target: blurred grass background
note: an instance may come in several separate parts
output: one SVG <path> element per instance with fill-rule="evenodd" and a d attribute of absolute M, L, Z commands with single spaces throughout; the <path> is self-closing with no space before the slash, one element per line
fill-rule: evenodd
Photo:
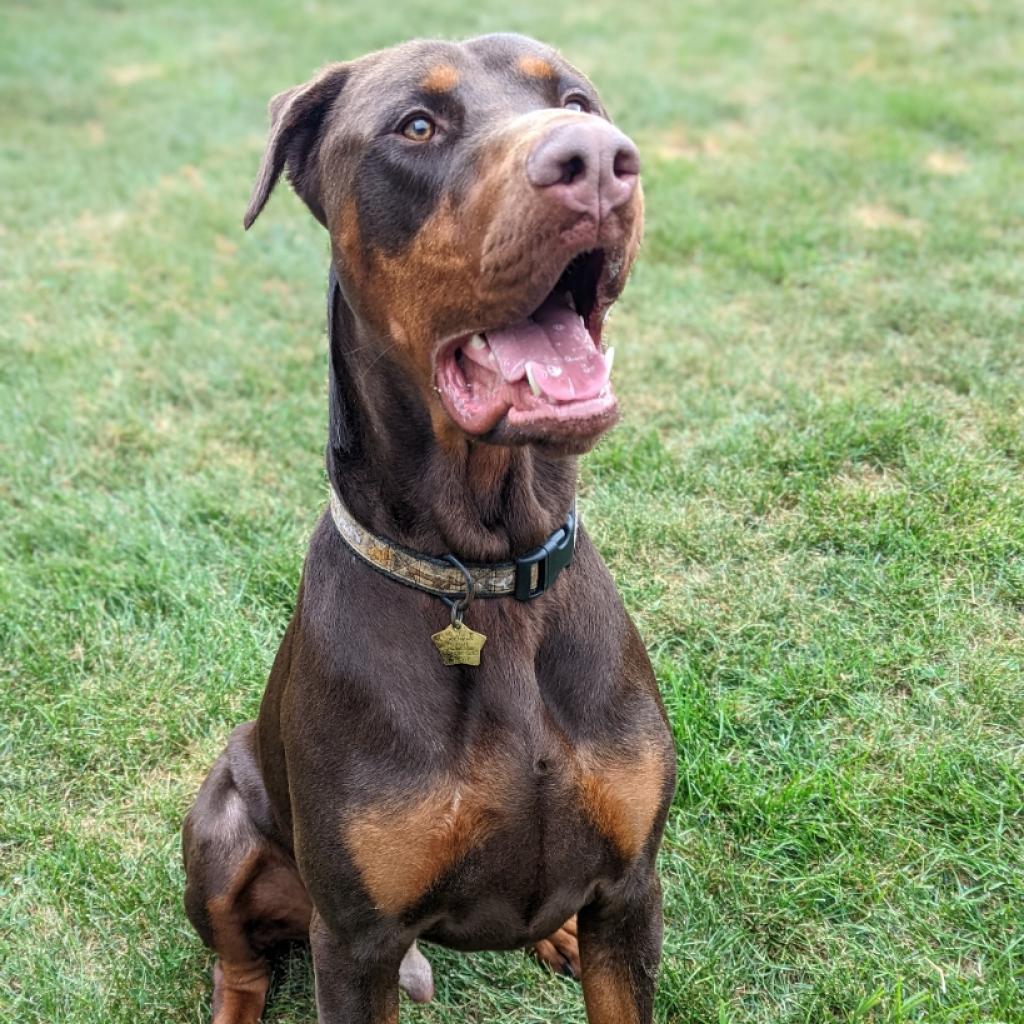
<path fill-rule="evenodd" d="M 668 928 L 656 1019 L 677 1024 L 863 1021 L 1024 1022 L 1024 334 L 1021 323 L 1024 276 L 1024 7 L 1008 0 L 828 2 L 472 3 L 76 3 L 7 1 L 0 12 L 0 713 L 0 1019 L 15 1022 L 206 1021 L 210 962 L 182 913 L 178 821 L 231 726 L 252 715 L 293 602 L 306 537 L 323 502 L 325 234 L 283 188 L 249 237 L 239 225 L 264 138 L 266 99 L 324 64 L 413 36 L 520 30 L 554 43 L 591 76 L 644 155 L 649 230 L 641 262 L 611 324 L 625 423 L 584 463 L 582 499 L 588 523 L 650 645 L 679 745 L 680 785 L 661 860 Z M 457 956 L 429 949 L 440 987 L 434 1005 L 402 1008 L 405 1021 L 583 1022 L 580 991 L 517 955 Z M 280 1024 L 314 1019 L 309 961 L 298 951 L 280 968 L 265 1019 Z"/>

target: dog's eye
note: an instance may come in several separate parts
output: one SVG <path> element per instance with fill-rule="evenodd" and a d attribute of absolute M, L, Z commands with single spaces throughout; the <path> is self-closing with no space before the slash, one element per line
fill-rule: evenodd
<path fill-rule="evenodd" d="M 590 106 L 587 100 L 579 94 L 572 94 L 563 101 L 563 108 L 575 112 L 590 113 Z"/>
<path fill-rule="evenodd" d="M 404 137 L 416 142 L 426 142 L 432 138 L 436 130 L 436 125 L 432 120 L 421 113 L 410 118 L 402 125 L 401 132 Z"/>

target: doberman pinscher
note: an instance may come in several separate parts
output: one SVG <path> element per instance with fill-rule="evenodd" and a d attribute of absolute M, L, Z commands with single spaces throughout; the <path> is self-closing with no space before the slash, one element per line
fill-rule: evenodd
<path fill-rule="evenodd" d="M 206 779 L 184 825 L 187 914 L 215 955 L 213 1009 L 215 1024 L 253 1024 L 261 1015 L 270 976 L 267 954 L 280 942 L 309 936 L 320 1022 L 384 1024 L 397 1021 L 400 986 L 418 1001 L 431 998 L 434 983 L 417 938 L 464 950 L 534 947 L 543 961 L 580 977 L 590 1024 L 649 1024 L 663 931 L 655 861 L 676 777 L 672 742 L 648 657 L 603 562 L 575 517 L 576 461 L 618 417 L 601 327 L 633 264 L 643 224 L 635 145 L 612 124 L 592 84 L 553 50 L 521 36 L 492 35 L 460 43 L 417 41 L 326 68 L 317 77 L 270 100 L 271 131 L 244 224 L 253 223 L 282 173 L 330 235 L 328 472 L 332 501 L 313 531 L 294 612 L 276 656 L 257 720 L 238 726 Z"/>

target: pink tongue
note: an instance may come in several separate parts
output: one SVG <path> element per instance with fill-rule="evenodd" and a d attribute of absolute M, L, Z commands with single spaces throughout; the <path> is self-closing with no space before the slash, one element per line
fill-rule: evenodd
<path fill-rule="evenodd" d="M 608 381 L 609 374 L 604 357 L 591 338 L 582 318 L 565 306 L 553 302 L 545 305 L 530 318 L 500 330 L 487 332 L 486 338 L 504 379 L 512 383 L 526 376 L 528 363 L 534 381 L 546 397 L 560 401 L 587 399 L 597 396 Z"/>

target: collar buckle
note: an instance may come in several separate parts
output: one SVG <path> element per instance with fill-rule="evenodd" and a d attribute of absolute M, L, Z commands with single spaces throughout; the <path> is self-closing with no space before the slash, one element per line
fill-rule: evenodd
<path fill-rule="evenodd" d="M 515 598 L 520 601 L 533 600 L 550 588 L 561 571 L 572 562 L 575 547 L 577 522 L 575 510 L 567 516 L 566 523 L 541 546 L 526 555 L 515 559 Z M 532 586 L 532 568 L 537 565 L 536 586 Z"/>

